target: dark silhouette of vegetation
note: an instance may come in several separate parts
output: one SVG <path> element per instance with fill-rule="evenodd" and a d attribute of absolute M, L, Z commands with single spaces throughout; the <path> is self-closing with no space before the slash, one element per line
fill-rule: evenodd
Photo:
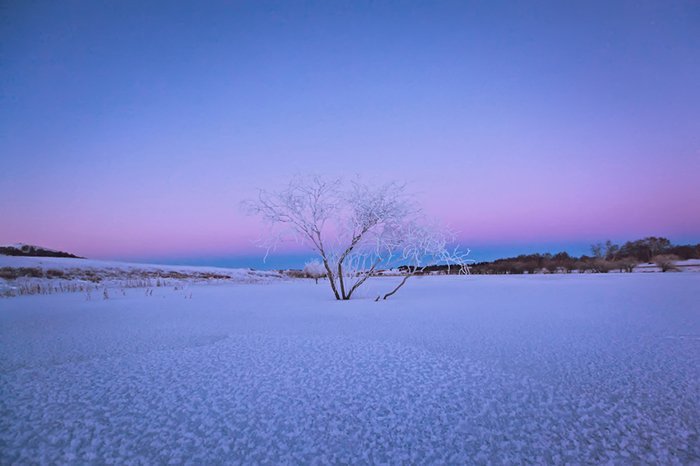
<path fill-rule="evenodd" d="M 574 257 L 565 252 L 523 255 L 470 265 L 470 272 L 476 274 L 522 274 L 545 273 L 607 273 L 613 271 L 632 272 L 637 265 L 645 263 L 654 263 L 664 272 L 676 269 L 675 262 L 679 260 L 700 259 L 700 244 L 692 245 L 673 245 L 668 239 L 661 237 L 648 237 L 640 240 L 626 242 L 620 246 L 609 241 L 593 244 L 591 248 L 591 254 Z M 448 271 L 447 266 L 433 266 L 425 268 L 424 273 L 457 273 L 456 269 Z"/>
<path fill-rule="evenodd" d="M 62 251 L 55 251 L 36 246 L 28 245 L 19 245 L 17 246 L 0 246 L 0 255 L 15 256 L 44 257 L 52 257 L 73 258 L 82 259 L 82 257 Z"/>

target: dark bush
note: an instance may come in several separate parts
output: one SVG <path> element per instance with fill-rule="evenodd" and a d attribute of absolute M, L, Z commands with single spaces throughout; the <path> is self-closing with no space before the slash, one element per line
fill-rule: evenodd
<path fill-rule="evenodd" d="M 4 279 L 9 280 L 15 279 L 20 276 L 19 273 L 19 269 L 15 268 L 7 267 L 2 267 L 4 268 L 0 268 L 0 278 Z"/>
<path fill-rule="evenodd" d="M 24 267 L 5 267 L 0 270 L 0 278 L 9 279 L 15 279 L 20 277 L 24 277 L 41 278 L 44 276 L 42 271 L 40 268 Z"/>
<path fill-rule="evenodd" d="M 57 269 L 48 269 L 46 272 L 46 277 L 51 279 L 58 278 L 64 278 L 66 275 L 64 271 Z"/>

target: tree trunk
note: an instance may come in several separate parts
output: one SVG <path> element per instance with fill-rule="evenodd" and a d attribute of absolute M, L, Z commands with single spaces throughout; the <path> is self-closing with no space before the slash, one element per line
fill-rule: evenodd
<path fill-rule="evenodd" d="M 322 255 L 323 263 L 328 275 L 329 282 L 333 292 L 336 299 L 339 300 L 341 299 L 338 293 L 335 282 L 335 279 L 332 271 L 325 256 L 326 255 Z"/>
<path fill-rule="evenodd" d="M 346 296 L 345 288 L 342 270 L 342 262 L 339 262 L 338 267 L 338 276 L 340 285 L 341 293 L 342 300 L 348 300 L 350 296 Z"/>

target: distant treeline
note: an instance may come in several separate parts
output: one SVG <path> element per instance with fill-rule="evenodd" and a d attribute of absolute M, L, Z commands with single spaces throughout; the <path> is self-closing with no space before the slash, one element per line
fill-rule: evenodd
<path fill-rule="evenodd" d="M 21 245 L 20 247 L 8 246 L 0 246 L 0 255 L 15 256 L 44 257 L 80 258 L 80 257 L 66 252 L 50 250 L 30 245 Z"/>
<path fill-rule="evenodd" d="M 668 239 L 660 237 L 649 237 L 634 241 L 629 241 L 620 246 L 609 241 L 591 245 L 591 255 L 571 256 L 567 252 L 522 255 L 488 262 L 481 262 L 469 266 L 470 272 L 477 274 L 514 274 L 590 272 L 599 273 L 606 273 L 611 271 L 632 272 L 635 266 L 644 263 L 655 263 L 664 272 L 676 269 L 674 263 L 679 260 L 700 259 L 700 244 L 690 245 L 673 245 Z M 448 273 L 446 265 L 426 267 L 425 273 L 436 272 Z M 459 273 L 458 268 L 452 267 L 449 273 Z"/>

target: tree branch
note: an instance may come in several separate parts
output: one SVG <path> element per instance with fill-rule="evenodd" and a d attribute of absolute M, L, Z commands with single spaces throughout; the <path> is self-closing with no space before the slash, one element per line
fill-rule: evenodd
<path fill-rule="evenodd" d="M 401 281 L 397 287 L 396 287 L 390 292 L 384 295 L 383 299 L 385 300 L 389 297 L 396 293 L 406 282 L 412 275 L 413 274 L 409 274 L 405 276 L 404 277 L 402 281 Z"/>

